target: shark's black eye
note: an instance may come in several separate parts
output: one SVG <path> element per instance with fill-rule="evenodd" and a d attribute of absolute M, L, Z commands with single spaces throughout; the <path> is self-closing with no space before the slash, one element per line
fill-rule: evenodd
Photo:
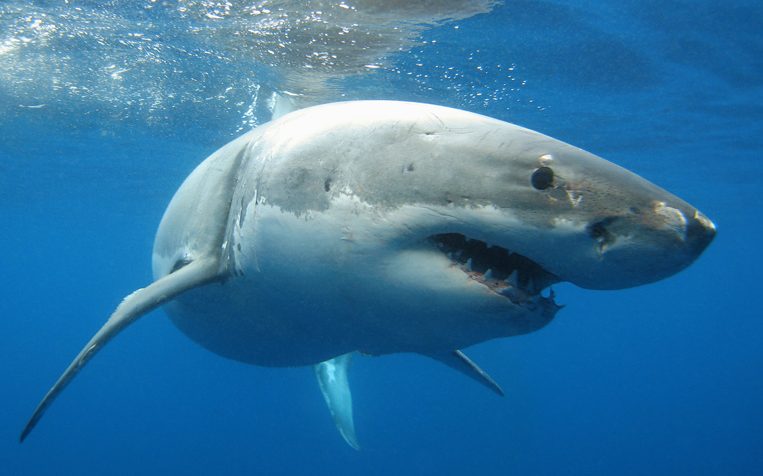
<path fill-rule="evenodd" d="M 553 184 L 554 178 L 554 174 L 553 170 L 549 167 L 542 166 L 544 167 L 540 167 L 534 171 L 531 177 L 531 183 L 534 188 L 540 190 L 544 190 L 548 188 Z"/>

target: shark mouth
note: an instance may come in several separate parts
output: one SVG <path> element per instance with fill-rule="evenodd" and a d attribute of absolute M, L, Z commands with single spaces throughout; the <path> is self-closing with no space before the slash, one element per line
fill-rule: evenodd
<path fill-rule="evenodd" d="M 548 297 L 542 296 L 541 291 L 562 280 L 546 270 L 540 265 L 529 258 L 499 246 L 490 246 L 486 243 L 458 233 L 447 233 L 430 236 L 429 240 L 459 268 L 472 279 L 487 287 L 492 291 L 507 298 L 516 305 L 533 307 L 538 304 L 551 304 L 557 308 L 561 307 L 554 302 L 554 292 L 550 288 Z"/>

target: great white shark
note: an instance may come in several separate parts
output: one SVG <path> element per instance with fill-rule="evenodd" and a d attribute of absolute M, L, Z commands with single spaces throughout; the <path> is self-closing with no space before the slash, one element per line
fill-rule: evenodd
<path fill-rule="evenodd" d="M 325 401 L 344 440 L 357 449 L 347 371 L 352 353 L 375 355 L 408 352 L 432 357 L 501 393 L 499 385 L 460 349 L 488 340 L 533 332 L 548 324 L 560 308 L 549 286 L 564 281 L 589 289 L 622 289 L 654 282 L 684 269 L 698 257 L 715 236 L 714 224 L 693 206 L 631 172 L 583 150 L 523 127 L 469 112 L 433 105 L 393 101 L 352 101 L 316 106 L 289 113 L 238 137 L 203 161 L 180 186 L 160 222 L 153 249 L 154 282 L 126 297 L 44 397 L 20 436 L 23 442 L 53 400 L 89 360 L 116 334 L 150 311 L 162 305 L 180 331 L 210 351 L 235 360 L 262 366 L 313 366 Z"/>

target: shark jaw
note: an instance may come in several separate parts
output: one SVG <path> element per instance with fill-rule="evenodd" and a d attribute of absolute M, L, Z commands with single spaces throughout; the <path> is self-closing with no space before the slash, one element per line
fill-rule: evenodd
<path fill-rule="evenodd" d="M 491 246 L 480 240 L 469 238 L 459 233 L 445 233 L 431 236 L 427 239 L 451 260 L 453 266 L 459 269 L 470 278 L 494 292 L 510 300 L 513 304 L 533 309 L 539 306 L 561 308 L 554 300 L 554 293 L 550 286 L 561 280 L 528 257 L 499 246 Z M 548 297 L 541 296 L 541 292 L 549 287 Z"/>

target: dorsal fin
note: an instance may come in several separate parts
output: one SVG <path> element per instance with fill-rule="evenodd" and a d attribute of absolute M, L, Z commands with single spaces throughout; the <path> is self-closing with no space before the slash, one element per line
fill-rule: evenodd
<path fill-rule="evenodd" d="M 272 98 L 272 114 L 271 119 L 274 120 L 279 118 L 282 116 L 300 108 L 296 103 L 296 97 L 291 97 L 283 93 L 274 92 Z"/>
<path fill-rule="evenodd" d="M 455 350 L 450 352 L 439 354 L 424 354 L 429 357 L 439 361 L 460 372 L 482 384 L 498 395 L 504 396 L 504 392 L 498 384 L 492 377 L 469 358 L 461 350 Z"/>
<path fill-rule="evenodd" d="M 94 335 L 42 399 L 20 436 L 20 441 L 24 441 L 40 419 L 47 408 L 86 363 L 107 343 L 122 330 L 145 314 L 190 289 L 221 279 L 218 258 L 207 257 L 193 261 L 172 273 L 157 280 L 145 288 L 138 289 L 123 300 L 100 330 Z"/>

